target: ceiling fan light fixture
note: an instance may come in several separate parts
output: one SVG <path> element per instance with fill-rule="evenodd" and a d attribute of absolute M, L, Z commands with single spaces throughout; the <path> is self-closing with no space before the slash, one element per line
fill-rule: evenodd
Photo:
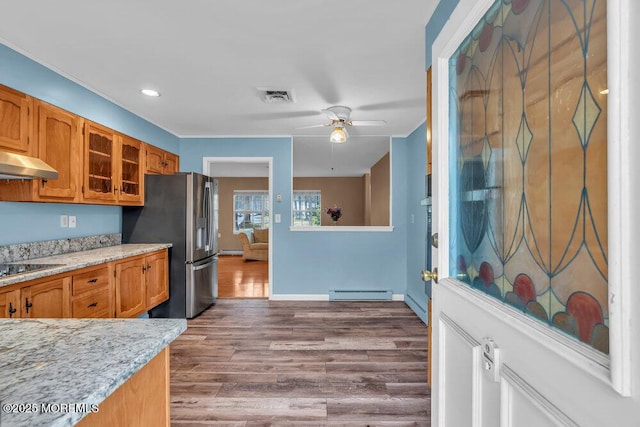
<path fill-rule="evenodd" d="M 342 143 L 346 142 L 347 138 L 344 128 L 340 126 L 336 126 L 333 130 L 330 135 L 330 141 L 333 143 Z"/>

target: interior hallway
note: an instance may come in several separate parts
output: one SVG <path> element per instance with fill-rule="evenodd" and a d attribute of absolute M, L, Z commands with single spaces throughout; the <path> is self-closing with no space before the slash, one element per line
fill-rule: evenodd
<path fill-rule="evenodd" d="M 269 292 L 269 286 L 268 261 L 243 261 L 241 255 L 219 255 L 218 272 L 218 298 L 268 298 Z"/>

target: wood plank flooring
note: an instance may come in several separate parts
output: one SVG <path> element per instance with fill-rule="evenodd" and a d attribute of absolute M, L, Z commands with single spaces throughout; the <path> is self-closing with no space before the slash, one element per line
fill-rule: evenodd
<path fill-rule="evenodd" d="M 203 426 L 430 426 L 430 390 L 426 382 L 427 358 L 426 327 L 403 302 L 327 302 L 274 301 L 251 299 L 223 299 L 194 319 L 188 321 L 188 330 L 171 345 L 171 425 L 180 427 Z"/>
<path fill-rule="evenodd" d="M 268 261 L 243 261 L 241 255 L 220 255 L 218 265 L 218 298 L 267 298 L 269 290 L 268 267 Z"/>

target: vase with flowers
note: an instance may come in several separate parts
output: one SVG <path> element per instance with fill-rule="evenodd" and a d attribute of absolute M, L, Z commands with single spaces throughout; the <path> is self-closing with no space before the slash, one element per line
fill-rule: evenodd
<path fill-rule="evenodd" d="M 326 213 L 330 216 L 333 222 L 333 225 L 337 225 L 338 220 L 341 218 L 342 214 L 341 208 L 336 205 L 332 206 L 334 207 L 328 208 L 326 209 Z"/>

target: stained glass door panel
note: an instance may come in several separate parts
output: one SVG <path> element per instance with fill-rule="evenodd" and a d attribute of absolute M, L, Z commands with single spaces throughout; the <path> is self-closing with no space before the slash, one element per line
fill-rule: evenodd
<path fill-rule="evenodd" d="M 474 288 L 486 293 L 604 353 L 609 352 L 607 246 L 607 89 L 606 2 L 594 0 L 502 0 L 493 5 L 450 61 L 450 181 L 451 219 L 450 274 Z"/>

